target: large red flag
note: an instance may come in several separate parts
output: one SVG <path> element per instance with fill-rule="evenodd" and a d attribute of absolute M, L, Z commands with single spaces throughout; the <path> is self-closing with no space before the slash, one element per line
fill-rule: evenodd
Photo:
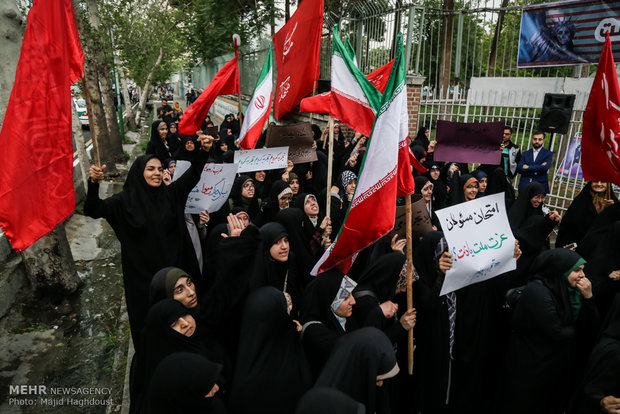
<path fill-rule="evenodd" d="M 608 34 L 602 51 L 597 70 L 584 115 L 582 135 L 582 153 L 581 160 L 584 178 L 589 181 L 606 181 L 620 185 L 620 122 L 620 92 L 616 70 L 613 58 L 610 38 Z"/>
<path fill-rule="evenodd" d="M 196 101 L 187 108 L 178 127 L 179 133 L 185 135 L 193 135 L 199 130 L 208 112 L 218 95 L 232 94 L 240 92 L 238 63 L 238 52 L 235 50 L 235 57 L 224 65 Z"/>
<path fill-rule="evenodd" d="M 73 180 L 72 115 L 70 86 L 83 76 L 84 55 L 81 47 L 71 0 L 35 0 L 29 12 L 14 84 L 7 107 L 0 136 L 0 165 L 4 166 L 0 184 L 0 227 L 16 251 L 21 251 L 49 232 L 72 213 L 75 207 Z"/>
<path fill-rule="evenodd" d="M 324 0 L 302 0 L 296 11 L 289 20 L 273 37 L 277 68 L 277 78 L 274 99 L 274 117 L 278 120 L 299 103 L 302 98 L 312 92 L 314 83 L 319 78 L 320 44 L 322 32 Z"/>
<path fill-rule="evenodd" d="M 331 91 L 314 96 L 302 99 L 300 105 L 300 112 L 323 113 L 327 114 L 330 112 L 331 100 Z M 394 60 L 392 59 L 390 62 L 367 75 L 367 79 L 382 93 L 384 92 Z M 356 128 L 359 126 L 347 125 L 352 128 Z M 370 130 L 365 134 L 366 136 L 370 135 Z M 370 122 L 371 125 L 374 118 Z"/>

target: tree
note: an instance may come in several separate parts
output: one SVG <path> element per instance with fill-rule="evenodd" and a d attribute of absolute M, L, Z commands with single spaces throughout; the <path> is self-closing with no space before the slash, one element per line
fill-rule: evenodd
<path fill-rule="evenodd" d="M 187 49 L 183 27 L 188 20 L 191 3 L 178 4 L 176 8 L 169 2 L 165 0 L 129 0 L 121 2 L 106 3 L 102 10 L 102 17 L 108 26 L 114 28 L 115 46 L 118 50 L 121 63 L 131 74 L 132 79 L 140 86 L 142 91 L 135 119 L 136 124 L 140 125 L 140 118 L 146 106 L 152 84 L 164 81 L 173 73 L 181 68 L 187 57 L 183 52 Z"/>
<path fill-rule="evenodd" d="M 122 143 L 118 126 L 111 89 L 110 77 L 111 73 L 107 64 L 106 51 L 109 47 L 109 39 L 107 34 L 101 32 L 96 3 L 92 0 L 88 0 L 89 8 L 87 9 L 80 4 L 78 0 L 73 0 L 73 4 L 81 42 L 85 54 L 84 77 L 82 81 L 84 97 L 86 102 L 89 116 L 89 122 L 93 138 L 98 144 L 99 155 L 102 162 L 108 166 L 106 173 L 113 175 L 117 174 L 115 163 L 123 159 Z"/>
<path fill-rule="evenodd" d="M 265 28 L 271 27 L 271 31 L 275 30 L 275 20 L 283 16 L 282 11 L 276 7 L 274 0 L 195 0 L 193 8 L 190 14 L 187 26 L 186 35 L 192 58 L 195 62 L 206 61 L 227 53 L 231 52 L 232 35 L 236 33 L 240 35 L 244 44 L 248 44 L 261 38 Z"/>

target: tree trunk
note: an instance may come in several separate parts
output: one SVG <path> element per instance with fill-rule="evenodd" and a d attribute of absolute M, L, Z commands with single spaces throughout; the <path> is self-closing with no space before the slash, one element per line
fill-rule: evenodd
<path fill-rule="evenodd" d="M 495 67 L 496 63 L 497 51 L 500 35 L 502 29 L 503 23 L 505 16 L 505 11 L 504 9 L 508 6 L 509 0 L 502 0 L 501 9 L 498 15 L 498 20 L 496 25 L 494 34 L 490 50 L 488 70 L 487 76 L 495 76 Z"/>
<path fill-rule="evenodd" d="M 88 0 L 87 4 L 90 23 L 95 35 L 99 38 L 101 47 L 88 51 L 94 55 L 95 69 L 97 73 L 100 84 L 103 108 L 105 113 L 113 153 L 115 157 L 115 161 L 122 161 L 124 157 L 118 117 L 115 104 L 113 89 L 110 78 L 111 73 L 107 63 L 105 51 L 106 50 L 103 39 L 107 39 L 108 34 L 100 29 L 101 27 L 97 4 L 95 0 Z"/>
<path fill-rule="evenodd" d="M 440 100 L 447 100 L 449 93 L 451 69 L 452 37 L 453 21 L 454 17 L 452 13 L 454 9 L 454 0 L 444 0 L 443 6 L 442 37 L 442 47 L 439 78 L 439 96 Z M 447 110 L 447 103 L 443 103 L 440 107 L 440 119 L 448 119 Z"/>
<path fill-rule="evenodd" d="M 129 127 L 133 129 L 136 127 L 134 111 L 133 110 L 126 77 L 125 76 L 125 71 L 126 69 L 122 67 L 118 67 L 119 74 L 125 105 L 125 109 L 128 115 L 126 116 Z"/>
<path fill-rule="evenodd" d="M 442 47 L 439 80 L 439 87 L 440 91 L 443 91 L 443 96 L 439 97 L 442 98 L 447 97 L 447 93 L 449 90 L 450 85 L 451 63 L 453 20 L 454 17 L 452 13 L 454 9 L 454 0 L 444 0 L 443 5 L 442 34 L 442 42 L 441 40 Z"/>
<path fill-rule="evenodd" d="M 154 73 L 160 64 L 163 56 L 163 48 L 160 47 L 160 50 L 158 58 L 148 75 L 140 97 L 140 101 L 136 112 L 135 119 L 136 125 L 141 126 L 140 118 L 146 106 L 146 103 L 148 98 L 151 85 L 151 80 Z"/>
<path fill-rule="evenodd" d="M 110 136 L 109 130 L 99 86 L 100 81 L 96 59 L 97 51 L 102 51 L 103 47 L 98 42 L 99 38 L 85 21 L 78 0 L 72 0 L 81 41 L 85 54 L 84 77 L 82 84 L 84 96 L 87 106 L 89 121 L 94 148 L 95 158 L 95 162 L 99 158 L 101 162 L 107 166 L 106 170 L 106 174 L 111 176 L 118 175 L 115 163 L 117 159 L 121 158 L 123 154 L 122 149 L 122 144 L 118 138 L 114 143 Z"/>
<path fill-rule="evenodd" d="M 52 298 L 52 301 L 60 299 L 76 291 L 81 282 L 77 274 L 64 227 L 63 221 L 51 232 L 37 241 L 22 253 L 24 266 L 33 291 Z"/>

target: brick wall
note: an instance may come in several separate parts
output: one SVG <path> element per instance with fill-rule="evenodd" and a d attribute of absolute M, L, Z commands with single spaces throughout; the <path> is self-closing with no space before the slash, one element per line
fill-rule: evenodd
<path fill-rule="evenodd" d="M 418 118 L 419 114 L 422 85 L 426 77 L 409 75 L 407 77 L 407 96 L 409 133 L 410 141 L 414 139 L 416 135 L 418 127 Z"/>

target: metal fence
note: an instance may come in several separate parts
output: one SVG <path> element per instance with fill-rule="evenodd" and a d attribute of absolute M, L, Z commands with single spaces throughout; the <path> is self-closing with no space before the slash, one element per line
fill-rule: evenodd
<path fill-rule="evenodd" d="M 521 13 L 523 5 L 507 8 L 508 0 L 476 0 L 468 2 L 459 10 L 442 10 L 432 6 L 429 0 L 423 5 L 413 4 L 412 0 L 353 1 L 341 17 L 326 13 L 321 48 L 320 79 L 330 80 L 332 26 L 337 24 L 343 37 L 349 39 L 355 51 L 358 65 L 364 73 L 369 73 L 388 62 L 393 56 L 394 40 L 397 33 L 404 33 L 408 73 L 421 74 L 426 78 L 422 93 L 418 124 L 434 128 L 437 119 L 467 122 L 484 121 L 503 121 L 515 129 L 516 144 L 525 150 L 530 147 L 529 140 L 538 123 L 544 90 L 504 91 L 512 96 L 500 103 L 493 102 L 492 91 L 482 91 L 473 87 L 476 81 L 509 77 L 513 78 L 546 79 L 586 78 L 596 70 L 596 65 L 585 65 L 520 69 L 516 67 Z M 548 202 L 551 207 L 564 211 L 584 184 L 583 180 L 557 174 L 557 167 L 564 158 L 571 138 L 580 133 L 587 92 L 583 88 L 575 91 L 577 99 L 568 134 L 552 136 L 550 142 L 554 152 L 554 163 L 550 169 L 551 193 Z M 268 38 L 254 48 L 244 47 L 240 49 L 241 94 L 251 95 L 266 55 L 269 42 Z M 232 58 L 231 54 L 213 60 L 207 64 L 192 70 L 194 86 L 204 88 L 226 61 Z"/>

